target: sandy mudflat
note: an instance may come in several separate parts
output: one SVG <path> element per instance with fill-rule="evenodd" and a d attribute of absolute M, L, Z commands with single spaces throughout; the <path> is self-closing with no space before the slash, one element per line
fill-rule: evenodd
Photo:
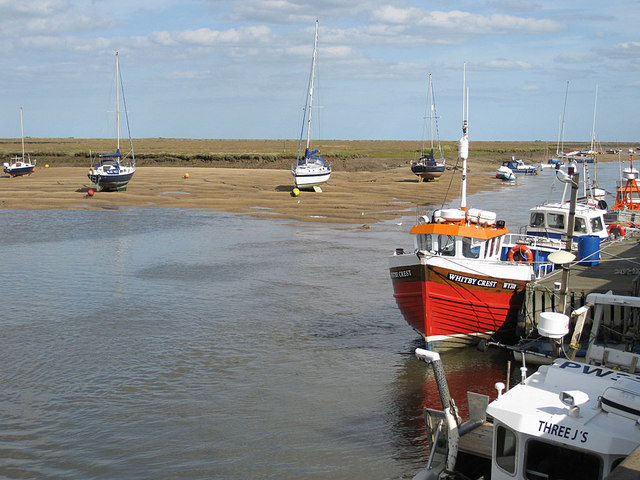
<path fill-rule="evenodd" d="M 416 205 L 440 204 L 449 186 L 453 174 L 455 179 L 447 198 L 448 203 L 458 197 L 460 192 L 459 173 L 449 171 L 437 182 L 419 183 L 408 167 L 372 172 L 356 172 L 334 171 L 328 183 L 322 186 L 322 193 L 302 191 L 297 198 L 290 195 L 293 187 L 291 174 L 289 170 L 261 169 L 154 167 L 139 167 L 127 190 L 122 192 L 97 192 L 92 198 L 87 193 L 91 185 L 87 177 L 87 167 L 40 167 L 30 176 L 12 178 L 0 174 L 0 208 L 67 209 L 97 209 L 121 206 L 196 208 L 266 217 L 276 217 L 308 221 L 365 225 L 414 213 Z M 483 173 L 469 176 L 468 193 L 493 187 L 498 185 L 493 175 Z M 186 172 L 190 178 L 183 178 Z"/>

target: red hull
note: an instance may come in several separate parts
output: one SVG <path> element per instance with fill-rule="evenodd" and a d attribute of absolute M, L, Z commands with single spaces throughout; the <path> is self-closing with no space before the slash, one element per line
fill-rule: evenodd
<path fill-rule="evenodd" d="M 524 298 L 524 290 L 527 282 L 501 279 L 486 276 L 461 274 L 447 269 L 425 265 L 415 265 L 408 267 L 391 267 L 391 274 L 396 302 L 407 322 L 415 329 L 423 334 L 429 348 L 436 349 L 455 348 L 477 342 L 478 338 L 497 335 L 503 338 L 515 336 L 515 328 L 518 314 Z"/>

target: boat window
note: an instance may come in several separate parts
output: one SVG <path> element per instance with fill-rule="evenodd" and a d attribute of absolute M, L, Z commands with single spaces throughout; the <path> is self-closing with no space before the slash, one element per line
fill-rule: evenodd
<path fill-rule="evenodd" d="M 535 227 L 543 227 L 544 225 L 544 214 L 541 212 L 532 212 L 530 218 L 530 226 Z"/>
<path fill-rule="evenodd" d="M 555 228 L 564 229 L 565 224 L 564 219 L 564 215 L 562 214 L 549 213 L 548 216 L 548 226 L 551 228 Z"/>
<path fill-rule="evenodd" d="M 439 254 L 446 256 L 455 256 L 455 237 L 450 235 L 439 235 L 438 238 Z"/>
<path fill-rule="evenodd" d="M 484 255 L 485 258 L 487 258 L 492 255 L 493 250 L 494 246 L 495 238 L 491 238 L 487 243 Z"/>
<path fill-rule="evenodd" d="M 531 480 L 577 478 L 584 479 L 599 479 L 602 469 L 602 461 L 598 456 L 587 451 L 570 449 L 566 447 L 537 440 L 530 440 L 527 444 L 525 464 L 525 478 Z"/>
<path fill-rule="evenodd" d="M 417 234 L 418 249 L 421 250 L 431 251 L 433 247 L 432 246 L 432 236 L 428 234 Z"/>
<path fill-rule="evenodd" d="M 465 236 L 462 241 L 462 252 L 464 257 L 469 258 L 479 258 L 482 245 L 483 241 L 481 240 L 470 238 Z"/>
<path fill-rule="evenodd" d="M 511 474 L 515 473 L 516 467 L 517 437 L 513 431 L 499 424 L 496 431 L 496 435 L 495 462 L 501 469 Z"/>
<path fill-rule="evenodd" d="M 591 219 L 590 224 L 591 222 L 591 226 L 592 232 L 599 232 L 603 230 L 603 225 L 602 221 L 600 217 L 596 217 Z"/>
<path fill-rule="evenodd" d="M 574 227 L 574 231 L 577 233 L 585 233 L 587 232 L 586 223 L 585 219 L 583 218 L 576 217 L 575 220 Z"/>

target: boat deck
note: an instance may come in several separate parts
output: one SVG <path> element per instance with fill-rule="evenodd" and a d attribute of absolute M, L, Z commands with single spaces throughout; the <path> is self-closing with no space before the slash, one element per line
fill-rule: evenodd
<path fill-rule="evenodd" d="M 459 450 L 468 454 L 485 458 L 491 459 L 492 451 L 493 423 L 485 422 L 484 424 L 460 437 L 459 446 Z"/>
<path fill-rule="evenodd" d="M 594 292 L 601 293 L 612 291 L 618 295 L 638 296 L 640 292 L 640 234 L 628 235 L 624 240 L 606 243 L 601 249 L 599 264 L 591 266 L 575 264 L 569 268 L 568 297 L 574 309 L 584 305 L 587 295 Z M 526 329 L 541 311 L 559 311 L 560 297 L 559 287 L 562 277 L 562 268 L 528 285 L 526 295 L 523 319 L 520 326 Z"/>

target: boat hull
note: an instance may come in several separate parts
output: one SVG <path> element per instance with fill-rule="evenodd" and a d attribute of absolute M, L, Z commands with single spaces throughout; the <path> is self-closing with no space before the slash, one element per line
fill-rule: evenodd
<path fill-rule="evenodd" d="M 94 171 L 94 173 L 89 172 L 88 176 L 89 180 L 96 186 L 99 191 L 111 191 L 124 190 L 132 178 L 136 170 L 125 173 L 117 173 L 111 174 Z"/>
<path fill-rule="evenodd" d="M 390 271 L 396 303 L 408 324 L 423 335 L 429 349 L 436 350 L 444 350 L 468 346 L 477 343 L 480 339 L 491 337 L 507 342 L 515 339 L 515 330 L 518 314 L 523 302 L 525 287 L 528 281 L 459 272 L 445 267 L 416 262 L 410 265 L 393 265 L 393 260 Z"/>
<path fill-rule="evenodd" d="M 418 164 L 414 164 L 411 168 L 412 172 L 416 175 L 423 181 L 427 181 L 436 179 L 442 176 L 445 170 L 445 165 L 427 166 Z"/>
<path fill-rule="evenodd" d="M 296 187 L 301 188 L 311 188 L 325 183 L 329 180 L 331 173 L 331 169 L 323 164 L 319 165 L 308 163 L 295 166 L 292 169 L 292 175 Z"/>
<path fill-rule="evenodd" d="M 25 175 L 29 175 L 35 171 L 35 165 L 24 165 L 20 166 L 5 166 L 2 170 L 6 173 L 11 177 L 21 176 Z"/>

